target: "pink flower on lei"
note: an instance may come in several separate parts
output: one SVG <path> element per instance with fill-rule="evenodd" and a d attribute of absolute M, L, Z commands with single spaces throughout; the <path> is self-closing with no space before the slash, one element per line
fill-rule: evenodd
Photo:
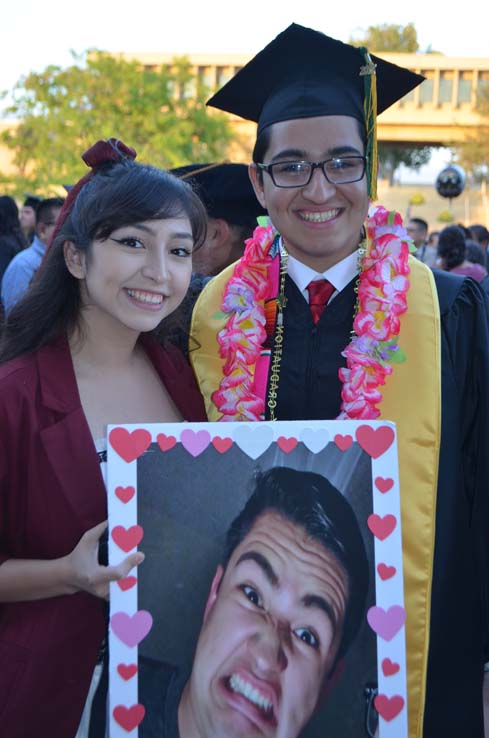
<path fill-rule="evenodd" d="M 381 415 L 377 405 L 382 401 L 380 388 L 393 370 L 391 362 L 399 347 L 396 340 L 400 329 L 400 317 L 407 309 L 409 239 L 400 215 L 377 206 L 370 213 L 366 225 L 368 237 L 371 247 L 364 259 L 360 276 L 358 294 L 359 309 L 353 325 L 356 334 L 342 354 L 346 359 L 346 368 L 339 369 L 339 377 L 343 384 L 340 419 L 374 419 Z M 244 256 L 237 265 L 223 295 L 222 310 L 230 315 L 225 327 L 218 335 L 221 357 L 226 360 L 223 371 L 224 375 L 219 387 L 211 397 L 223 415 L 222 420 L 260 420 L 265 409 L 265 397 L 258 396 L 254 382 L 254 372 L 266 335 L 265 328 L 264 299 L 273 298 L 270 270 L 273 260 L 269 253 L 276 234 L 271 225 L 267 227 L 259 226 L 246 244 Z"/>

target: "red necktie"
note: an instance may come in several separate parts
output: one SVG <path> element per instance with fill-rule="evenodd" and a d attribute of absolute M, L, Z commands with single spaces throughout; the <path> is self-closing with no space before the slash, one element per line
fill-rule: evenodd
<path fill-rule="evenodd" d="M 310 282 L 307 286 L 307 288 L 309 295 L 309 304 L 314 324 L 317 325 L 321 316 L 324 311 L 329 300 L 336 288 L 326 279 L 321 279 Z"/>

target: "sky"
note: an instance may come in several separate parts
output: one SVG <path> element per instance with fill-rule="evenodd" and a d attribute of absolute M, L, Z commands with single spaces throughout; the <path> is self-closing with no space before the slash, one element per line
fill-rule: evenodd
<path fill-rule="evenodd" d="M 346 42 L 370 25 L 388 23 L 403 25 L 413 21 L 416 28 L 421 49 L 431 48 L 451 56 L 472 56 L 489 57 L 489 5 L 479 0 L 464 0 L 452 17 L 448 5 L 422 0 L 377 0 L 373 3 L 357 0 L 347 3 L 312 0 L 206 0 L 91 0 L 70 4 L 63 0 L 11 0 L 2 4 L 0 39 L 0 90 L 11 90 L 20 77 L 32 71 L 41 71 L 50 64 L 68 66 L 72 61 L 70 50 L 80 53 L 92 47 L 112 52 L 221 53 L 256 53 L 293 21 L 314 28 Z"/>

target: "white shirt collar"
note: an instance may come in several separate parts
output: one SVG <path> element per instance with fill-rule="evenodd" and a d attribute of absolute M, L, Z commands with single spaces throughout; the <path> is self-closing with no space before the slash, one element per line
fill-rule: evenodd
<path fill-rule="evenodd" d="M 321 274 L 299 261 L 289 253 L 288 260 L 288 274 L 308 302 L 308 298 L 307 285 L 312 281 L 322 279 L 326 279 L 336 288 L 331 298 L 332 299 L 348 285 L 355 276 L 359 274 L 358 261 L 358 251 L 356 250 Z"/>

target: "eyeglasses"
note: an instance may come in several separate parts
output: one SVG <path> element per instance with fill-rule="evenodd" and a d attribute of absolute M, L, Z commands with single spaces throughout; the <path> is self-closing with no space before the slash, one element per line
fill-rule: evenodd
<path fill-rule="evenodd" d="M 311 180 L 315 169 L 321 169 L 327 181 L 336 185 L 352 183 L 361 180 L 365 174 L 366 162 L 366 156 L 346 156 L 332 158 L 319 162 L 297 161 L 283 161 L 267 165 L 260 163 L 256 165 L 260 170 L 265 171 L 269 174 L 275 186 L 282 188 L 291 188 L 307 186 Z"/>

